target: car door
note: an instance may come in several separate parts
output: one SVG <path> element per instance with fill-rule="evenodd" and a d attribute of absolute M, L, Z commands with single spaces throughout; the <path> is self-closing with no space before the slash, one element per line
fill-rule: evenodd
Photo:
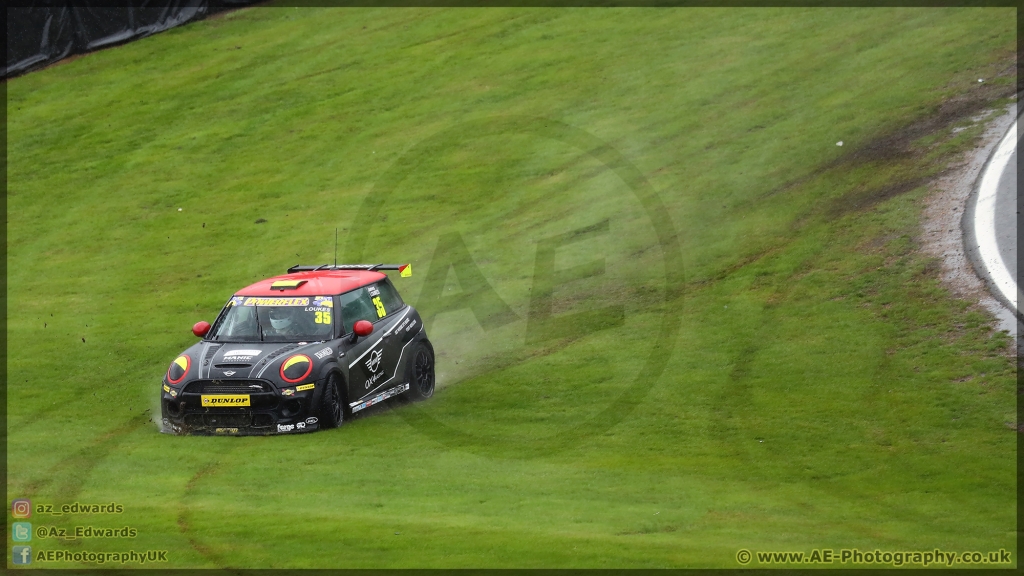
<path fill-rule="evenodd" d="M 344 332 L 351 334 L 353 324 L 359 320 L 367 320 L 374 324 L 374 331 L 367 337 L 360 339 L 346 354 L 349 363 L 350 399 L 352 403 L 404 382 L 403 376 L 399 373 L 402 350 L 395 329 L 409 311 L 388 282 L 384 280 L 342 295 L 340 299 Z"/>
<path fill-rule="evenodd" d="M 374 330 L 369 336 L 361 337 L 345 351 L 345 360 L 348 364 L 349 374 L 348 386 L 349 390 L 348 398 L 351 403 L 365 396 L 373 383 L 382 378 L 377 375 L 382 357 L 383 347 L 382 331 L 376 323 Z M 379 319 L 366 286 L 343 294 L 339 298 L 339 308 L 341 313 L 342 329 L 345 341 L 350 342 L 353 335 L 353 325 L 360 320 L 374 322 Z"/>
<path fill-rule="evenodd" d="M 405 382 L 405 374 L 401 373 L 406 360 L 404 356 L 406 352 L 403 342 L 404 333 L 400 331 L 409 320 L 408 314 L 412 309 L 405 305 L 388 279 L 384 279 L 373 285 L 377 293 L 370 296 L 378 314 L 383 313 L 381 323 L 383 330 L 383 362 L 386 374 L 381 390 L 386 390 L 392 387 Z"/>

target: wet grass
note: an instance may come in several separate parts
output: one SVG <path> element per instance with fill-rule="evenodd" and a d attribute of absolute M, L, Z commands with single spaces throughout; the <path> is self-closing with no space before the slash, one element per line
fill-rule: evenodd
<path fill-rule="evenodd" d="M 8 81 L 8 496 L 48 503 L 117 501 L 126 511 L 116 518 L 33 516 L 34 524 L 134 526 L 134 541 L 33 541 L 33 550 L 169 550 L 173 567 L 736 567 L 736 550 L 883 549 L 1013 550 L 1015 556 L 1015 367 L 990 320 L 940 286 L 936 263 L 918 255 L 916 239 L 925 183 L 980 134 L 970 119 L 1013 94 L 1014 13 L 997 9 L 689 10 L 324 10 L 260 8 L 237 11 Z M 178 438 L 159 435 L 151 423 L 159 379 L 173 355 L 193 341 L 190 324 L 213 316 L 235 289 L 296 264 L 332 261 L 334 228 L 342 229 L 342 257 L 414 263 L 414 278 L 395 280 L 406 299 L 430 316 L 441 385 L 435 398 L 420 406 L 387 405 L 332 432 L 275 438 Z M 621 311 L 621 322 L 594 323 L 592 310 Z"/>

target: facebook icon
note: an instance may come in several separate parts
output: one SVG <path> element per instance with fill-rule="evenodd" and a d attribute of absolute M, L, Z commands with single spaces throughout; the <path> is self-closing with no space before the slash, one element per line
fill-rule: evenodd
<path fill-rule="evenodd" d="M 16 565 L 25 565 L 30 564 L 32 559 L 31 554 L 31 546 L 14 546 L 12 549 L 12 562 Z"/>

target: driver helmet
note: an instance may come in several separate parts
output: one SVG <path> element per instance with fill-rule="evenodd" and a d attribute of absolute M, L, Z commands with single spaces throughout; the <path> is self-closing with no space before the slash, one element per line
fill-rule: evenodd
<path fill-rule="evenodd" d="M 292 312 L 290 309 L 282 307 L 276 307 L 270 309 L 270 320 L 271 324 L 275 330 L 283 330 L 288 328 L 292 323 Z"/>

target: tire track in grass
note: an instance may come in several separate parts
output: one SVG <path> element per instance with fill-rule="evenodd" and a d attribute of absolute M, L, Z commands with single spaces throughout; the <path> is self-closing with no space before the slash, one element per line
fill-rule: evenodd
<path fill-rule="evenodd" d="M 748 378 L 754 357 L 766 342 L 752 335 L 746 337 L 746 341 L 740 345 L 737 352 L 732 353 L 732 365 L 727 368 L 728 372 L 718 385 L 718 390 L 709 397 L 709 411 L 712 416 L 708 422 L 708 430 L 718 447 L 716 451 L 735 472 L 729 474 L 742 482 L 749 482 L 751 479 L 746 471 L 752 470 L 754 465 L 748 446 L 750 439 L 750 430 L 743 425 L 747 422 L 747 414 L 743 411 L 749 407 L 744 404 L 749 397 L 751 385 Z M 760 333 L 762 329 L 751 326 L 750 333 Z M 733 476 L 737 472 L 744 476 Z"/>
<path fill-rule="evenodd" d="M 850 143 L 852 150 L 820 165 L 801 175 L 739 204 L 735 208 L 753 208 L 779 196 L 796 193 L 804 186 L 819 179 L 866 166 L 893 166 L 904 163 L 901 178 L 868 188 L 850 190 L 819 205 L 812 206 L 809 213 L 802 216 L 796 223 L 799 227 L 812 216 L 823 216 L 827 220 L 837 219 L 848 213 L 865 211 L 886 200 L 913 190 L 932 181 L 935 175 L 927 168 L 947 162 L 953 157 L 951 153 L 929 160 L 925 157 L 936 144 L 922 145 L 919 141 L 927 136 L 942 135 L 942 141 L 951 139 L 956 133 L 951 130 L 956 126 L 969 122 L 973 124 L 976 116 L 992 109 L 1000 99 L 1013 97 L 1016 93 L 1014 86 L 986 83 L 938 103 L 933 111 L 894 127 L 880 127 L 877 133 L 858 145 Z M 997 78 L 1009 75 L 1016 67 L 1007 67 Z"/>
<path fill-rule="evenodd" d="M 73 501 L 81 491 L 92 470 L 114 450 L 130 434 L 147 426 L 151 422 L 150 415 L 143 413 L 132 418 L 121 425 L 103 434 L 88 446 L 50 467 L 44 475 L 31 481 L 24 488 L 13 490 L 22 498 L 35 499 L 39 493 L 58 482 L 58 478 L 62 478 L 53 493 L 56 500 Z M 224 567 L 223 561 L 207 546 L 198 541 L 189 534 L 187 499 L 191 496 L 200 479 L 210 474 L 222 464 L 218 461 L 206 465 L 195 474 L 186 485 L 177 521 L 179 528 L 193 549 L 205 559 L 220 568 Z M 68 541 L 68 545 L 80 545 L 82 541 Z"/>
<path fill-rule="evenodd" d="M 197 471 L 185 484 L 185 488 L 181 495 L 181 502 L 178 507 L 178 515 L 176 520 L 178 529 L 188 542 L 188 546 L 195 550 L 205 560 L 219 569 L 232 574 L 243 574 L 241 570 L 229 568 L 222 557 L 208 545 L 200 541 L 190 522 L 191 511 L 188 506 L 188 502 L 196 497 L 196 486 L 204 479 L 213 476 L 218 470 L 223 462 L 224 457 L 232 450 L 233 445 L 217 455 L 217 460 L 208 463 Z"/>
<path fill-rule="evenodd" d="M 750 451 L 746 443 L 751 440 L 745 410 L 749 410 L 750 383 L 751 369 L 755 363 L 755 356 L 774 339 L 772 307 L 763 301 L 752 305 L 758 309 L 743 312 L 749 320 L 743 334 L 734 334 L 734 338 L 742 338 L 732 356 L 732 361 L 716 395 L 711 401 L 711 409 L 715 417 L 710 420 L 710 427 L 715 437 L 722 441 L 722 450 L 738 463 L 740 468 L 746 468 L 752 464 Z"/>
<path fill-rule="evenodd" d="M 737 343 L 717 394 L 711 400 L 711 410 L 716 415 L 709 424 L 716 437 L 722 439 L 722 451 L 731 455 L 738 469 L 743 471 L 745 481 L 756 480 L 764 452 L 759 447 L 767 438 L 758 435 L 764 433 L 764 425 L 756 406 L 751 404 L 752 391 L 757 382 L 760 367 L 758 355 L 778 343 L 780 323 L 786 319 L 780 309 L 789 296 L 789 290 L 794 279 L 792 272 L 781 273 L 773 271 L 775 264 L 783 253 L 793 247 L 788 242 L 751 257 L 750 261 L 733 269 L 718 282 L 727 281 L 734 276 L 747 275 L 742 288 L 732 291 L 730 295 L 747 294 L 754 298 L 748 303 L 730 301 L 734 308 L 728 314 L 743 314 L 748 320 L 742 333 L 733 333 Z M 796 270 L 805 269 L 814 257 L 810 256 L 792 267 Z"/>
<path fill-rule="evenodd" d="M 193 497 L 196 490 L 196 486 L 203 478 L 213 474 L 222 465 L 222 459 L 206 464 L 195 473 L 186 484 L 182 495 L 176 522 L 180 532 L 187 540 L 191 548 L 208 562 L 221 569 L 227 569 L 223 559 L 208 546 L 197 539 L 191 529 L 189 521 L 190 512 L 188 501 Z"/>
<path fill-rule="evenodd" d="M 25 488 L 18 490 L 20 497 L 32 499 L 41 491 L 52 485 L 63 473 L 65 476 L 54 492 L 54 497 L 67 500 L 74 499 L 80 493 L 87 478 L 100 461 L 105 459 L 129 434 L 149 424 L 151 417 L 147 414 L 143 413 L 131 418 L 126 422 L 110 431 L 103 434 L 91 444 L 52 466 L 43 476 L 29 482 Z"/>
<path fill-rule="evenodd" d="M 897 177 L 875 186 L 849 190 L 836 197 L 813 203 L 792 226 L 793 233 L 813 223 L 834 221 L 849 214 L 863 213 L 885 201 L 916 189 L 933 180 L 935 174 L 927 168 L 937 163 L 947 165 L 954 152 L 947 152 L 935 158 L 928 159 L 930 147 L 920 143 L 921 139 L 931 135 L 944 135 L 940 143 L 949 141 L 952 137 L 951 129 L 992 108 L 994 101 L 1015 94 L 1013 86 L 987 85 L 967 93 L 952 97 L 940 103 L 934 112 L 887 131 L 881 132 L 851 151 L 819 166 L 807 174 L 784 184 L 743 204 L 750 205 L 783 193 L 794 193 L 815 179 L 836 175 L 855 168 L 876 164 L 897 170 Z M 766 300 L 753 313 L 721 389 L 713 401 L 713 410 L 717 415 L 713 427 L 721 438 L 728 438 L 734 444 L 722 446 L 748 465 L 753 453 L 742 447 L 744 441 L 752 440 L 743 424 L 735 424 L 743 410 L 750 408 L 745 403 L 750 385 L 748 379 L 754 355 L 776 336 L 772 328 L 776 319 L 772 302 L 775 297 L 765 296 Z M 758 265 L 787 249 L 792 235 L 778 245 L 744 257 L 715 274 L 694 282 L 699 287 L 723 281 L 745 269 Z M 888 358 L 883 358 L 878 373 L 886 373 Z M 782 286 L 775 285 L 774 290 L 780 298 Z"/>

